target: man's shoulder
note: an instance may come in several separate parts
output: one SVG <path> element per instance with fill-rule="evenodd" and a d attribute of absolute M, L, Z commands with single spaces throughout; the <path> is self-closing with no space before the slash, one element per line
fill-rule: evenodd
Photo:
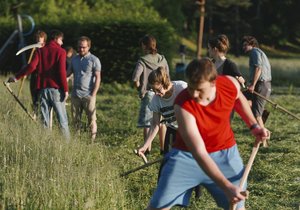
<path fill-rule="evenodd" d="M 72 62 L 74 60 L 80 60 L 80 56 L 81 55 L 77 54 L 71 57 Z"/>
<path fill-rule="evenodd" d="M 235 62 L 228 58 L 227 57 L 224 63 L 230 65 L 236 65 Z"/>
<path fill-rule="evenodd" d="M 177 86 L 186 88 L 188 86 L 186 82 L 181 80 L 176 80 L 171 82 L 174 84 L 177 88 Z"/>
<path fill-rule="evenodd" d="M 62 48 L 60 48 L 62 47 L 58 48 L 59 52 L 64 55 L 66 55 L 66 51 Z"/>
<path fill-rule="evenodd" d="M 45 54 L 43 53 L 49 54 L 53 54 L 66 56 L 66 52 L 62 47 L 58 46 L 51 44 L 53 45 L 48 44 L 50 45 L 46 45 L 43 47 L 38 49 L 37 51 L 42 53 Z"/>
<path fill-rule="evenodd" d="M 263 51 L 259 48 L 255 47 L 254 46 L 250 52 L 250 54 L 261 54 Z"/>
<path fill-rule="evenodd" d="M 235 96 L 237 95 L 238 87 L 239 89 L 239 84 L 235 78 L 229 75 L 220 75 L 222 76 L 218 76 L 216 80 L 216 84 L 218 91 L 221 91 L 225 93 L 225 92 Z"/>
<path fill-rule="evenodd" d="M 216 79 L 216 82 L 217 84 L 225 86 L 232 83 L 232 80 L 235 78 L 229 75 L 218 75 Z"/>
<path fill-rule="evenodd" d="M 100 62 L 100 59 L 95 55 L 91 53 L 90 52 L 87 56 L 87 58 L 95 61 L 95 60 L 99 60 Z"/>

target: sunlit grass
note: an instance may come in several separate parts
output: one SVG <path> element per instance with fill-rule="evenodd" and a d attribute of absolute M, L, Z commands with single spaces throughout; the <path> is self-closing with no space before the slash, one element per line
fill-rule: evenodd
<path fill-rule="evenodd" d="M 0 114 L 0 159 L 2 167 L 0 169 L 0 203 L 2 209 L 98 209 L 102 210 L 113 209 L 126 209 L 131 210 L 144 209 L 147 205 L 156 186 L 159 163 L 121 178 L 120 174 L 143 164 L 142 159 L 133 154 L 133 149 L 142 144 L 143 140 L 142 130 L 136 127 L 139 104 L 137 93 L 129 84 L 114 84 L 103 84 L 97 98 L 97 114 L 99 134 L 94 144 L 90 143 L 89 135 L 83 132 L 81 136 L 72 138 L 72 140 L 68 145 L 55 125 L 53 132 L 48 132 L 39 125 L 31 121 L 16 103 L 3 86 L 0 90 L 2 97 Z M 249 176 L 249 185 L 250 197 L 246 204 L 247 209 L 261 209 L 298 210 L 300 202 L 300 145 L 300 122 L 279 110 L 267 105 L 271 113 L 266 125 L 273 132 L 269 148 L 260 148 Z M 233 126 L 243 160 L 246 163 L 250 155 L 253 138 L 244 124 L 236 114 L 233 122 Z M 283 93 L 270 98 L 274 101 L 300 117 L 299 107 L 300 103 L 299 95 L 288 94 Z M 217 209 L 216 204 L 204 189 L 203 195 L 198 201 L 192 196 L 190 209 Z M 161 158 L 157 138 L 148 157 L 149 161 Z M 25 105 L 30 109 L 30 102 L 27 82 L 21 98 Z M 17 89 L 18 84 L 11 84 L 12 88 Z M 173 209 L 181 209 L 177 207 Z"/>
<path fill-rule="evenodd" d="M 0 177 L 0 204 L 2 209 L 127 209 L 124 191 L 124 185 L 118 177 L 118 173 L 110 158 L 109 153 L 101 143 L 91 144 L 88 135 L 84 135 L 79 138 L 73 137 L 70 143 L 67 143 L 55 125 L 53 132 L 46 131 L 39 123 L 34 123 L 16 103 L 3 86 L 0 89 L 3 100 L 1 102 L 0 139 L 0 158 L 1 162 Z M 22 98 L 26 106 L 29 102 L 28 86 L 26 84 Z M 17 87 L 17 85 L 11 84 L 12 88 Z"/>

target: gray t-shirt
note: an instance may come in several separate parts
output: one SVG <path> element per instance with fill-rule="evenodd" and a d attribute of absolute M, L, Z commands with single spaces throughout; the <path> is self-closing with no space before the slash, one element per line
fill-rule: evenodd
<path fill-rule="evenodd" d="M 98 58 L 89 52 L 88 54 L 83 57 L 79 55 L 77 55 L 72 58 L 71 65 L 71 72 L 73 72 L 74 78 L 74 85 L 72 91 L 72 96 L 83 97 L 90 96 L 94 88 L 95 84 L 95 72 L 97 71 L 101 71 L 101 64 L 99 58 Z"/>
<path fill-rule="evenodd" d="M 153 96 L 152 100 L 149 105 L 149 109 L 154 112 L 160 113 L 162 115 L 163 119 L 166 123 L 166 125 L 175 129 L 177 129 L 177 124 L 175 116 L 174 107 L 174 103 L 175 99 L 180 92 L 186 88 L 187 88 L 187 83 L 183 81 L 172 81 L 173 85 L 173 90 L 172 95 L 168 98 L 163 98 L 157 95 Z"/>
<path fill-rule="evenodd" d="M 261 69 L 261 74 L 258 80 L 259 81 L 270 81 L 272 80 L 271 73 L 271 66 L 268 59 L 266 55 L 261 49 L 257 48 L 253 48 L 249 53 L 250 53 L 249 56 L 250 78 L 250 82 L 252 82 L 254 77 L 255 69 L 256 67 L 260 67 Z"/>

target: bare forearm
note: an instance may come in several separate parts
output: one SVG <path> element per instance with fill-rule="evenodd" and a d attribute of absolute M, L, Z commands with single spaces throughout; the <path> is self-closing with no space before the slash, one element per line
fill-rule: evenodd
<path fill-rule="evenodd" d="M 101 79 L 100 72 L 96 75 L 96 79 L 93 91 L 92 92 L 92 96 L 96 96 L 97 93 L 100 87 Z"/>
<path fill-rule="evenodd" d="M 255 86 L 261 74 L 261 68 L 260 67 L 256 67 L 255 70 L 254 77 L 253 78 L 252 85 Z"/>
<path fill-rule="evenodd" d="M 96 83 L 92 94 L 93 96 L 97 96 L 96 95 L 100 87 L 100 81 Z"/>
<path fill-rule="evenodd" d="M 140 86 L 140 82 L 138 81 L 134 81 L 134 86 L 137 90 Z"/>
<path fill-rule="evenodd" d="M 150 128 L 149 132 L 144 144 L 145 145 L 143 146 L 148 148 L 151 144 L 157 134 L 159 130 L 159 125 L 152 125 Z"/>

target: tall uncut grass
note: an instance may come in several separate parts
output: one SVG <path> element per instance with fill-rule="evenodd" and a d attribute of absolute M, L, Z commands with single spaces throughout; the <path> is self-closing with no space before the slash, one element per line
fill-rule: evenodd
<path fill-rule="evenodd" d="M 0 139 L 0 159 L 1 163 L 0 174 L 0 209 L 125 209 L 125 202 L 124 185 L 118 178 L 118 174 L 116 169 L 109 156 L 109 153 L 101 143 L 91 144 L 87 134 L 77 138 L 72 138 L 71 142 L 67 143 L 55 126 L 53 132 L 46 131 L 39 123 L 34 123 L 24 112 L 5 88 L 1 86 L 0 91 L 2 98 L 1 102 Z M 27 82 L 21 99 L 28 108 L 30 102 Z M 18 85 L 12 83 L 11 87 L 17 92 Z"/>
<path fill-rule="evenodd" d="M 81 136 L 75 136 L 70 143 L 66 143 L 55 125 L 53 132 L 48 132 L 38 124 L 32 122 L 20 108 L 6 90 L 4 86 L 0 87 L 1 96 L 0 159 L 2 167 L 0 169 L 0 202 L 2 209 L 117 209 L 140 210 L 146 207 L 156 186 L 159 163 L 121 178 L 120 174 L 143 164 L 142 159 L 133 154 L 133 150 L 143 143 L 142 129 L 136 128 L 139 100 L 136 92 L 129 84 L 102 84 L 101 90 L 97 97 L 97 114 L 99 133 L 95 143 L 91 143 L 87 133 L 83 131 Z M 267 107 L 271 112 L 266 125 L 272 132 L 270 146 L 259 150 L 249 177 L 248 183 L 250 195 L 246 205 L 246 209 L 299 210 L 300 199 L 300 121 L 268 105 Z M 232 124 L 243 160 L 246 163 L 250 155 L 254 139 L 250 134 L 249 130 L 236 114 Z M 300 117 L 300 95 L 282 94 L 270 98 L 274 101 Z M 192 197 L 189 209 L 219 209 L 206 191 L 202 188 L 202 197 L 198 200 Z M 161 158 L 157 138 L 148 157 L 149 161 Z M 30 100 L 27 82 L 21 98 L 25 103 L 26 107 L 30 107 Z M 10 85 L 17 91 L 18 84 Z M 72 129 L 72 134 L 76 133 Z"/>

